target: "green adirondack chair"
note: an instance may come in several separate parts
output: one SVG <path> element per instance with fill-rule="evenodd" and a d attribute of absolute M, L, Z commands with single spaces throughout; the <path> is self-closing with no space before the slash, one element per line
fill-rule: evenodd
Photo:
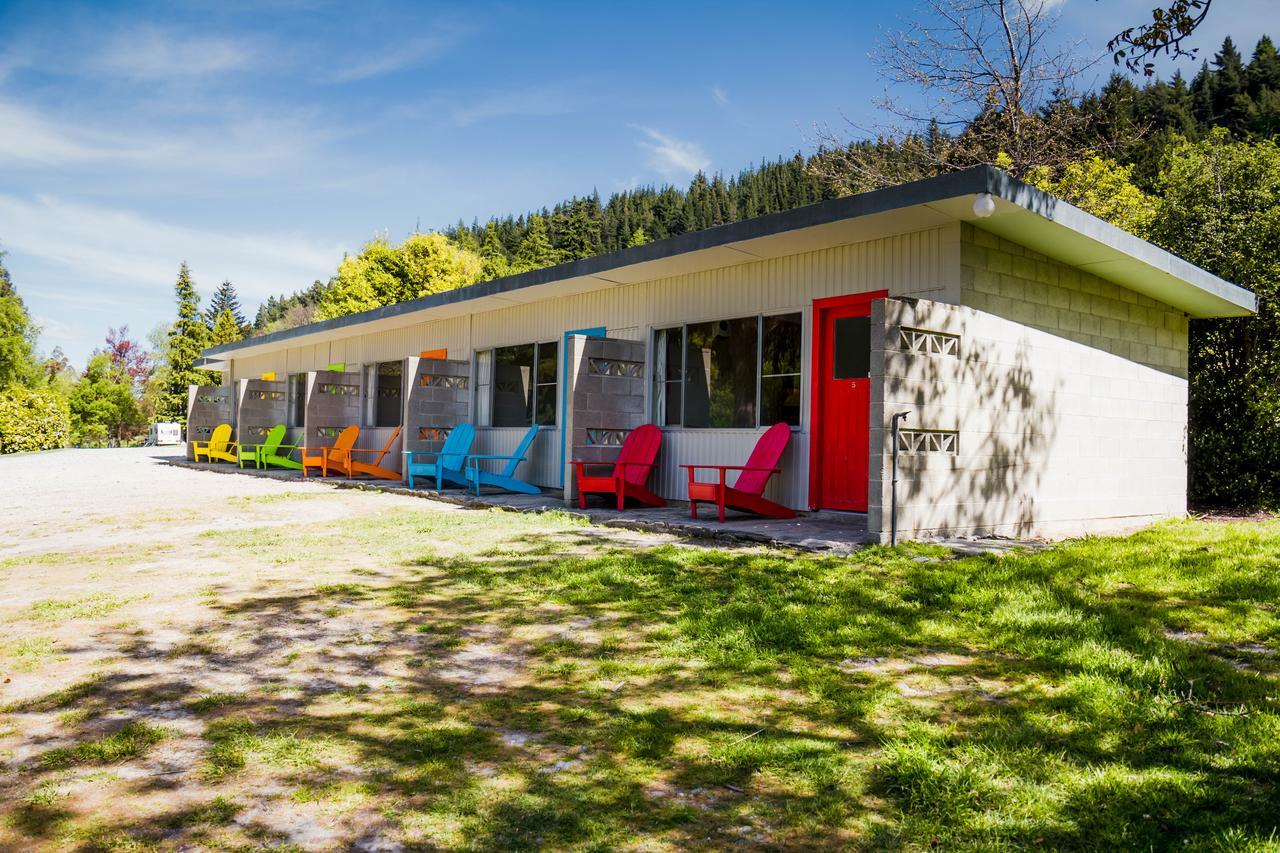
<path fill-rule="evenodd" d="M 239 464 L 242 469 L 248 461 L 258 468 L 277 467 L 296 470 L 301 470 L 301 463 L 289 457 L 296 446 L 283 444 L 287 431 L 286 425 L 282 424 L 272 428 L 261 444 L 240 444 L 239 455 Z"/>

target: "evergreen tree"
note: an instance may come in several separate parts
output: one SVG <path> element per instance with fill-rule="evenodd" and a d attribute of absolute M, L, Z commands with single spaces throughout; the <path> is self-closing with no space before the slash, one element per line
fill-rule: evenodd
<path fill-rule="evenodd" d="M 245 319 L 235 286 L 231 281 L 225 280 L 215 291 L 210 301 L 209 307 L 204 313 L 206 325 L 212 329 L 223 312 L 230 312 L 237 327 L 243 330 L 248 325 Z"/>
<path fill-rule="evenodd" d="M 235 317 L 230 309 L 223 309 L 216 317 L 210 336 L 210 345 L 215 346 L 238 341 L 244 338 L 243 326 L 236 321 Z"/>
<path fill-rule="evenodd" d="M 217 374 L 198 369 L 194 366 L 209 343 L 209 330 L 202 318 L 199 307 L 199 295 L 192 280 L 188 264 L 184 261 L 181 265 L 175 285 L 175 296 L 177 304 L 177 318 L 169 332 L 167 343 L 167 360 L 162 369 L 162 393 L 157 404 L 157 415 L 161 420 L 185 423 L 188 398 L 188 387 L 192 385 L 208 385 L 219 381 Z"/>
<path fill-rule="evenodd" d="M 530 218 L 526 234 L 514 254 L 513 271 L 523 272 L 555 265 L 561 261 L 561 257 L 550 241 L 547 231 L 546 219 L 540 215 L 535 215 Z"/>
<path fill-rule="evenodd" d="M 474 224 L 468 228 L 460 219 L 458 223 L 448 235 L 461 250 L 472 252 L 478 252 L 480 247 L 475 233 L 476 225 Z"/>
<path fill-rule="evenodd" d="M 486 281 L 504 277 L 511 273 L 511 265 L 506 252 L 500 239 L 496 223 L 491 220 L 486 226 L 484 232 L 484 241 L 479 250 L 479 254 L 482 259 L 481 280 Z"/>
<path fill-rule="evenodd" d="M 569 260 L 591 257 L 603 252 L 598 214 L 598 205 L 593 212 L 593 207 L 588 200 L 581 200 L 574 198 L 570 204 L 568 214 L 564 221 L 556 246 L 564 259 Z"/>
<path fill-rule="evenodd" d="M 627 240 L 625 247 L 629 248 L 643 245 L 651 242 L 647 234 L 642 226 L 637 226 Z"/>

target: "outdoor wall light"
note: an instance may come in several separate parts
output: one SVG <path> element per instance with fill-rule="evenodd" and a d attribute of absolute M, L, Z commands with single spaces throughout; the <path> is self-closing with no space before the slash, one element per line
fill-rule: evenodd
<path fill-rule="evenodd" d="M 990 193 L 981 193 L 976 198 L 973 205 L 973 211 L 976 216 L 980 218 L 988 218 L 996 211 L 996 205 L 992 196 Z"/>

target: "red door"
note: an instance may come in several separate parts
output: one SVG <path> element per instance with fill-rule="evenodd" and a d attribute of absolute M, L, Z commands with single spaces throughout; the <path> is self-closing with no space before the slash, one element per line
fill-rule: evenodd
<path fill-rule="evenodd" d="M 814 304 L 814 370 L 812 418 L 813 430 L 810 458 L 810 503 L 812 508 L 866 512 L 868 503 L 870 324 L 871 302 L 888 294 L 884 290 L 872 293 L 816 300 Z"/>

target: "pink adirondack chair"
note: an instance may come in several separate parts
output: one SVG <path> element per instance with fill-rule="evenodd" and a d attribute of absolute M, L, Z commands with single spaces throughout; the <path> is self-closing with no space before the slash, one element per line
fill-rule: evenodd
<path fill-rule="evenodd" d="M 629 433 L 623 444 L 617 460 L 612 463 L 596 463 L 573 460 L 576 471 L 580 507 L 586 509 L 587 494 L 591 493 L 616 495 L 617 510 L 621 512 L 628 497 L 648 506 L 665 506 L 667 501 L 648 489 L 646 484 L 655 462 L 662 438 L 660 429 L 653 424 L 644 424 Z M 588 475 L 585 470 L 589 466 L 602 467 L 613 466 L 609 475 Z"/>
<path fill-rule="evenodd" d="M 790 438 L 790 427 L 784 423 L 778 423 L 769 428 L 760 438 L 744 466 L 701 465 L 680 465 L 689 470 L 688 493 L 692 517 L 697 520 L 697 506 L 699 502 L 716 503 L 719 521 L 724 523 L 726 506 L 770 517 L 786 519 L 795 517 L 796 513 L 789 508 L 764 498 L 762 494 L 771 476 L 779 472 L 778 462 Z M 710 483 L 697 481 L 696 476 L 697 470 L 715 470 L 719 472 L 718 481 Z M 726 473 L 732 469 L 740 472 L 733 486 L 726 485 Z"/>

